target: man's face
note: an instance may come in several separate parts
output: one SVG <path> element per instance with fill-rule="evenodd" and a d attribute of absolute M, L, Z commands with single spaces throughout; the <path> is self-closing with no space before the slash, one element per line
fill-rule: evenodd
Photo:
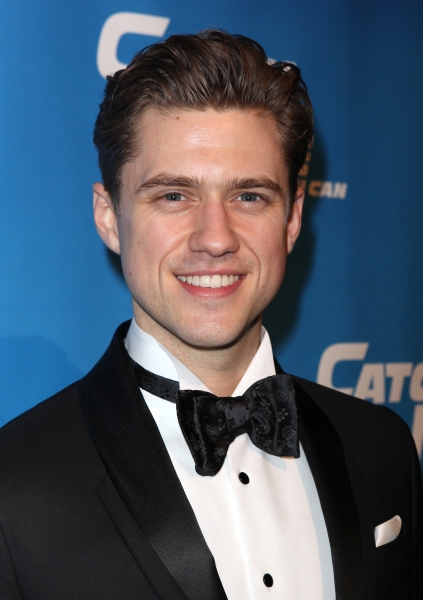
<path fill-rule="evenodd" d="M 125 279 L 133 297 L 134 315 L 138 324 L 165 344 L 169 337 L 193 346 L 211 349 L 230 345 L 252 330 L 260 328 L 262 311 L 274 297 L 283 279 L 287 257 L 298 235 L 301 222 L 302 194 L 297 196 L 292 212 L 288 215 L 288 174 L 282 160 L 276 125 L 273 119 L 248 111 L 174 110 L 165 115 L 150 108 L 142 117 L 139 124 L 140 150 L 135 160 L 123 167 L 120 213 L 117 217 L 101 184 L 95 186 L 95 218 L 99 233 L 109 248 L 121 254 Z"/>

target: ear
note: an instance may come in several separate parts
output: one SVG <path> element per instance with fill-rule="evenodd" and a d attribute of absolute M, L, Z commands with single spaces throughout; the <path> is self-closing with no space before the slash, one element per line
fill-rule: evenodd
<path fill-rule="evenodd" d="M 120 255 L 120 246 L 118 229 L 117 224 L 117 216 L 113 204 L 109 195 L 102 183 L 97 182 L 93 186 L 93 201 L 94 221 L 98 232 L 101 238 L 108 248 L 114 252 Z"/>
<path fill-rule="evenodd" d="M 287 223 L 287 250 L 289 254 L 292 251 L 300 232 L 302 220 L 302 215 L 304 200 L 305 193 L 302 188 L 298 187 L 295 198 Z"/>

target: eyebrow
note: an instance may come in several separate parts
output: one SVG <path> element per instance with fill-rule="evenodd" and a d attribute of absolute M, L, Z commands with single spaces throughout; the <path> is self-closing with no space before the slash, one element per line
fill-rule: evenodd
<path fill-rule="evenodd" d="M 140 184 L 136 190 L 137 194 L 155 187 L 183 188 L 181 187 L 199 189 L 205 187 L 205 182 L 195 177 L 190 177 L 161 173 L 151 178 Z M 224 189 L 230 190 L 239 189 L 244 189 L 248 190 L 260 188 L 269 190 L 274 192 L 283 197 L 283 191 L 279 184 L 264 175 L 262 178 L 246 178 L 242 179 L 236 178 L 227 179 L 223 185 Z"/>

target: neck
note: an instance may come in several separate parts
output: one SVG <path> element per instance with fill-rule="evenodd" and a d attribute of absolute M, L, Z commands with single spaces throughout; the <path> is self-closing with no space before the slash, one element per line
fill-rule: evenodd
<path fill-rule="evenodd" d="M 139 327 L 154 337 L 189 369 L 217 396 L 231 396 L 258 350 L 260 344 L 262 320 L 261 316 L 234 342 L 224 347 L 214 348 L 192 346 L 179 338 L 150 319 L 146 320 L 135 313 L 135 319 Z"/>

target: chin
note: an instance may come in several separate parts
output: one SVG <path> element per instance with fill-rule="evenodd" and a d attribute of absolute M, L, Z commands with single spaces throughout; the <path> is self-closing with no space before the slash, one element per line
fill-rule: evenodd
<path fill-rule="evenodd" d="M 223 325 L 219 325 L 214 322 L 207 326 L 196 328 L 189 327 L 184 331 L 180 330 L 173 333 L 187 344 L 199 348 L 210 349 L 215 349 L 228 347 L 236 343 L 245 333 L 249 326 L 230 327 Z"/>

